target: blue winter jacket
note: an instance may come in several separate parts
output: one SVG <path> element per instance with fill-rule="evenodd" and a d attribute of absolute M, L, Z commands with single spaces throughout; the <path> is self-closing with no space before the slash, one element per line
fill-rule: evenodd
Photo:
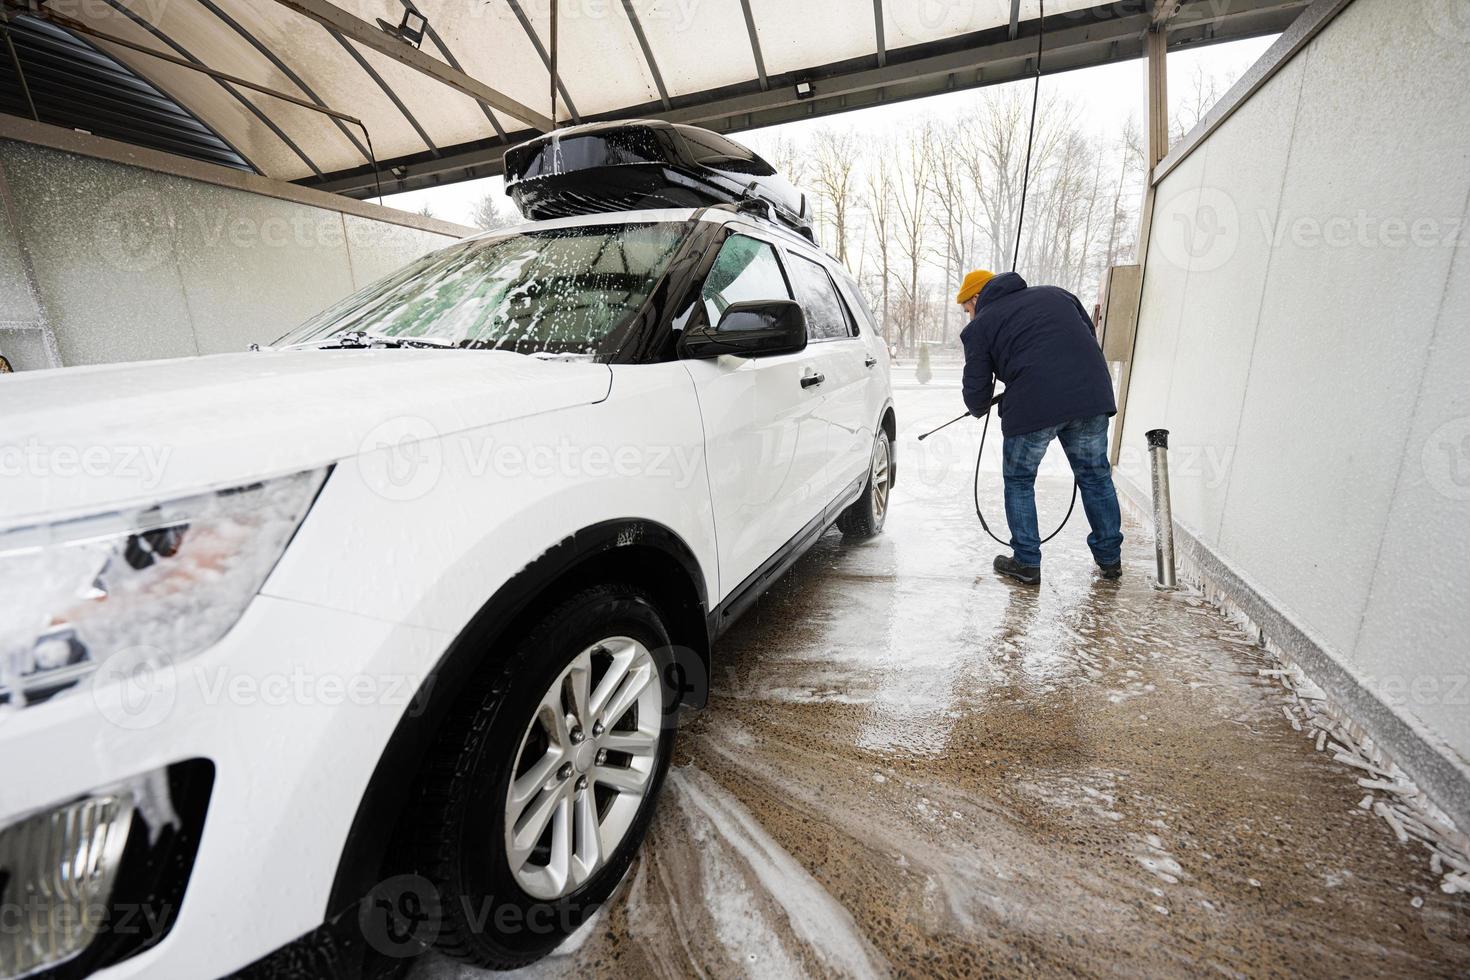
<path fill-rule="evenodd" d="M 1116 413 L 1110 373 L 1094 335 L 1091 320 L 1077 298 L 1066 290 L 1051 286 L 1029 287 L 1017 273 L 1002 273 L 987 283 L 980 293 L 975 317 L 960 334 L 966 357 L 963 375 L 963 398 L 973 416 L 985 415 L 997 379 L 1006 384 L 1000 408 L 1004 436 L 1024 435 L 1072 420 Z"/>

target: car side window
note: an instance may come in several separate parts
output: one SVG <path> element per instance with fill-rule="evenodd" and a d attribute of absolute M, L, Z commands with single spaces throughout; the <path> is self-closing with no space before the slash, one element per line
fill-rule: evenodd
<path fill-rule="evenodd" d="M 724 311 L 732 304 L 741 302 L 783 299 L 790 300 L 792 296 L 774 248 L 767 243 L 739 234 L 733 234 L 723 244 L 701 291 L 709 325 L 717 326 Z"/>
<path fill-rule="evenodd" d="M 790 266 L 793 287 L 798 301 L 804 309 L 807 321 L 809 339 L 816 340 L 845 338 L 851 335 L 847 315 L 825 268 L 816 263 L 792 254 Z"/>
<path fill-rule="evenodd" d="M 849 276 L 838 279 L 840 296 L 846 301 L 848 312 L 853 322 L 853 336 L 861 335 L 866 330 L 877 333 L 877 321 L 861 290 Z"/>

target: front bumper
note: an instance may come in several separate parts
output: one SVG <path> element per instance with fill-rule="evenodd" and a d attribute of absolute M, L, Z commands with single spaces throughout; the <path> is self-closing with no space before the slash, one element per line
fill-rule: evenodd
<path fill-rule="evenodd" d="M 142 690 L 122 684 L 82 685 L 47 702 L 0 716 L 0 825 L 133 777 L 197 758 L 213 763 L 213 781 L 191 876 L 178 909 L 142 909 L 138 913 L 172 916 L 173 926 L 161 942 L 103 970 L 98 976 L 218 976 L 240 968 L 321 924 L 348 829 L 383 748 L 451 636 L 276 598 L 258 596 L 228 635 L 208 651 L 160 671 Z"/>

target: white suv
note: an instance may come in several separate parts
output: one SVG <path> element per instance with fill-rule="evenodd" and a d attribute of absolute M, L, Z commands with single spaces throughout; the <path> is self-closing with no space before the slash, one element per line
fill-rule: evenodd
<path fill-rule="evenodd" d="M 7 463 L 0 517 L 0 974 L 198 977 L 242 970 L 357 974 L 430 945 L 483 966 L 510 967 L 544 954 L 612 892 L 643 838 L 671 752 L 678 708 L 702 703 L 712 642 L 832 524 L 853 537 L 879 533 L 895 471 L 887 352 L 855 283 L 838 263 L 760 208 L 735 205 L 575 215 L 457 242 L 345 300 L 264 351 L 22 374 L 0 381 Z"/>

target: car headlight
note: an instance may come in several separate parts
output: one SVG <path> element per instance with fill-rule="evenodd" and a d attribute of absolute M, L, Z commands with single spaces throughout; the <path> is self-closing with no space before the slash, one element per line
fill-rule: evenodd
<path fill-rule="evenodd" d="M 109 657 L 124 652 L 170 661 L 199 652 L 221 638 L 238 619 L 273 568 L 313 502 L 327 471 L 320 469 L 109 514 L 0 532 L 0 701 L 12 707 L 45 698 L 76 683 Z"/>

